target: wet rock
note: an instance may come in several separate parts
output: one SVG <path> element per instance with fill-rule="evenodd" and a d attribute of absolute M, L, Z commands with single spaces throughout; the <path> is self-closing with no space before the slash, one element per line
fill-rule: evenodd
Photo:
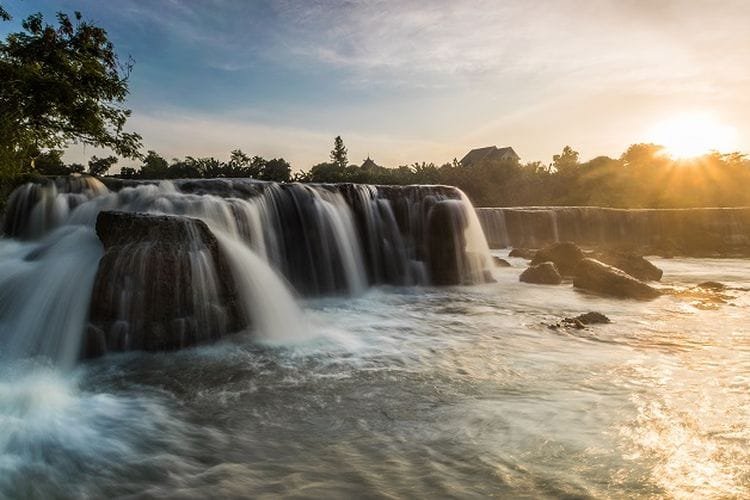
<path fill-rule="evenodd" d="M 519 280 L 526 283 L 545 284 L 549 284 L 556 285 L 562 283 L 562 278 L 556 266 L 553 262 L 543 262 L 529 267 L 520 275 Z"/>
<path fill-rule="evenodd" d="M 601 313 L 592 311 L 572 318 L 566 318 L 564 321 L 570 320 L 579 322 L 585 325 L 594 324 L 606 324 L 611 322 L 609 318 L 605 315 Z"/>
<path fill-rule="evenodd" d="M 462 278 L 462 257 L 465 253 L 466 242 L 464 235 L 468 221 L 459 204 L 452 201 L 442 201 L 437 203 L 431 208 L 428 220 L 428 237 L 427 246 L 429 254 L 429 266 L 432 283 L 436 285 L 452 285 L 461 284 Z"/>
<path fill-rule="evenodd" d="M 496 267 L 511 267 L 511 265 L 508 261 L 504 259 L 499 257 L 493 256 L 492 258 L 494 263 Z"/>
<path fill-rule="evenodd" d="M 511 257 L 516 257 L 524 259 L 529 260 L 533 259 L 535 254 L 536 254 L 536 250 L 529 249 L 523 248 L 513 248 L 508 255 Z"/>
<path fill-rule="evenodd" d="M 489 265 L 484 254 L 467 251 L 466 230 L 469 224 L 469 219 L 466 207 L 460 200 L 442 200 L 434 203 L 430 209 L 427 219 L 427 258 L 431 281 L 435 285 L 449 285 L 470 284 L 494 281 L 490 273 L 486 272 Z"/>
<path fill-rule="evenodd" d="M 574 286 L 589 291 L 611 296 L 644 300 L 652 299 L 659 296 L 660 292 L 646 283 L 631 276 L 621 270 L 591 258 L 583 258 L 575 269 Z"/>
<path fill-rule="evenodd" d="M 531 262 L 532 266 L 544 262 L 553 262 L 557 267 L 562 276 L 572 276 L 579 262 L 586 257 L 584 253 L 576 244 L 570 242 L 562 242 L 553 244 L 542 249 L 537 252 Z"/>
<path fill-rule="evenodd" d="M 238 296 L 230 269 L 220 250 L 216 239 L 204 222 L 192 218 L 116 212 L 103 212 L 98 215 L 96 231 L 106 251 L 99 264 L 91 299 L 90 322 L 84 343 L 84 356 L 91 357 L 110 351 L 141 350 L 153 351 L 172 350 L 214 340 L 245 327 L 247 322 L 240 311 Z"/>
<path fill-rule="evenodd" d="M 707 281 L 699 284 L 697 287 L 702 289 L 716 291 L 722 291 L 726 289 L 726 285 L 719 282 L 711 281 Z"/>
<path fill-rule="evenodd" d="M 594 324 L 606 324 L 611 322 L 607 316 L 597 312 L 590 312 L 574 317 L 568 317 L 557 323 L 548 325 L 549 328 L 555 330 L 565 327 L 571 327 L 577 329 L 584 329 L 586 326 Z"/>
<path fill-rule="evenodd" d="M 659 281 L 662 277 L 663 271 L 641 256 L 630 253 L 620 252 L 599 252 L 594 255 L 594 258 L 604 263 L 615 267 L 640 280 L 647 281 Z"/>

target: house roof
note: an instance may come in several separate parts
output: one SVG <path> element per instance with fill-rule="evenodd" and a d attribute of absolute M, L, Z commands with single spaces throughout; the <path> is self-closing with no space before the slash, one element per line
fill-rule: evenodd
<path fill-rule="evenodd" d="M 362 163 L 361 168 L 366 169 L 379 168 L 377 167 L 381 167 L 378 165 L 368 156 L 366 160 Z"/>
<path fill-rule="evenodd" d="M 485 160 L 490 160 L 497 157 L 502 157 L 509 153 L 518 160 L 521 157 L 514 151 L 512 147 L 497 148 L 495 145 L 486 147 L 473 149 L 470 151 L 462 158 L 461 163 L 463 166 L 467 166 L 478 163 Z"/>

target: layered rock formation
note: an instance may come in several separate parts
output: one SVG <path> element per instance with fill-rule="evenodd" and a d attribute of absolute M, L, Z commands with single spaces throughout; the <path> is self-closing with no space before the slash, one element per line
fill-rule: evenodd
<path fill-rule="evenodd" d="M 115 212 L 101 212 L 97 218 L 96 231 L 106 251 L 100 261 L 91 297 L 90 322 L 85 341 L 84 356 L 95 356 L 111 351 L 138 350 L 156 351 L 176 349 L 216 339 L 246 327 L 248 320 L 241 316 L 234 280 L 213 234 L 201 220 L 182 217 Z"/>

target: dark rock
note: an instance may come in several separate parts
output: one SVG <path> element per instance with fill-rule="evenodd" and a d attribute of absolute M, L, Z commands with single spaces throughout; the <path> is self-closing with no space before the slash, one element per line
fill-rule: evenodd
<path fill-rule="evenodd" d="M 529 260 L 533 259 L 535 254 L 536 254 L 536 250 L 529 249 L 523 248 L 513 248 L 508 255 L 511 257 L 516 257 L 524 259 Z"/>
<path fill-rule="evenodd" d="M 434 203 L 430 209 L 427 219 L 427 259 L 430 273 L 431 283 L 435 285 L 452 285 L 488 282 L 494 281 L 490 274 L 485 272 L 488 263 L 484 261 L 486 256 L 467 251 L 467 243 L 465 235 L 469 220 L 466 206 L 459 200 L 442 200 Z"/>
<path fill-rule="evenodd" d="M 706 290 L 721 291 L 726 290 L 727 286 L 719 282 L 712 281 L 708 281 L 701 283 L 696 287 L 701 288 Z"/>
<path fill-rule="evenodd" d="M 557 323 L 546 325 L 551 329 L 556 330 L 565 327 L 571 327 L 577 329 L 584 329 L 587 325 L 596 324 L 605 324 L 610 323 L 609 318 L 602 314 L 597 312 L 589 312 L 575 317 L 568 317 Z"/>
<path fill-rule="evenodd" d="M 563 321 L 573 320 L 581 323 L 585 325 L 594 324 L 606 324 L 611 322 L 609 318 L 603 314 L 596 312 L 587 312 L 589 313 L 582 314 L 573 318 L 567 318 Z"/>
<path fill-rule="evenodd" d="M 84 345 L 84 356 L 91 357 L 110 351 L 139 350 L 156 351 L 176 349 L 214 340 L 247 327 L 247 320 L 240 311 L 238 294 L 229 266 L 221 253 L 216 239 L 204 222 L 192 218 L 116 212 L 100 212 L 95 229 L 106 251 L 99 263 L 91 300 L 90 323 Z"/>
<path fill-rule="evenodd" d="M 432 283 L 436 285 L 452 285 L 461 284 L 462 278 L 462 266 L 461 257 L 465 252 L 466 243 L 464 233 L 468 220 L 457 202 L 449 201 L 442 201 L 437 203 L 431 208 L 428 220 L 428 240 L 427 244 L 429 255 L 429 266 Z"/>
<path fill-rule="evenodd" d="M 618 269 L 591 258 L 581 260 L 575 270 L 574 286 L 586 290 L 612 296 L 645 300 L 656 298 L 661 294 L 658 290 Z"/>
<path fill-rule="evenodd" d="M 506 260 L 499 257 L 493 256 L 493 261 L 496 267 L 511 267 L 511 264 Z"/>
<path fill-rule="evenodd" d="M 615 267 L 640 280 L 647 281 L 659 281 L 662 277 L 663 271 L 644 258 L 640 256 L 630 253 L 618 252 L 599 252 L 594 255 L 594 258 L 604 263 Z"/>
<path fill-rule="evenodd" d="M 584 252 L 576 245 L 571 242 L 562 242 L 553 244 L 542 249 L 537 252 L 531 262 L 531 265 L 549 261 L 555 263 L 561 275 L 566 276 L 572 276 L 578 264 L 585 256 Z"/>
<path fill-rule="evenodd" d="M 519 277 L 520 281 L 528 283 L 543 284 L 549 284 L 556 285 L 562 283 L 562 278 L 555 264 L 551 262 L 545 262 L 528 267 Z"/>

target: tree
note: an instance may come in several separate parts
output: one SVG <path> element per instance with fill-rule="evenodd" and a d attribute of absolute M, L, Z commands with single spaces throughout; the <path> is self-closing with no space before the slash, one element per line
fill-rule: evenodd
<path fill-rule="evenodd" d="M 269 181 L 282 182 L 287 182 L 290 180 L 291 170 L 291 165 L 282 158 L 275 158 L 266 162 L 262 172 L 261 179 Z"/>
<path fill-rule="evenodd" d="M 89 168 L 89 172 L 91 175 L 100 176 L 104 175 L 113 165 L 117 163 L 118 158 L 114 156 L 99 158 L 96 156 L 92 156 L 91 160 L 88 162 Z"/>
<path fill-rule="evenodd" d="M 168 170 L 169 166 L 167 160 L 162 157 L 153 150 L 149 150 L 146 155 L 140 172 L 140 176 L 147 179 L 162 179 L 167 177 Z"/>
<path fill-rule="evenodd" d="M 123 131 L 131 112 L 123 106 L 128 90 L 128 78 L 133 64 L 131 60 L 124 64 L 120 63 L 105 30 L 84 20 L 77 11 L 72 18 L 62 12 L 57 14 L 57 26 L 45 24 L 42 14 L 31 15 L 21 23 L 24 31 L 10 34 L 0 45 L 0 161 L 12 161 L 32 167 L 39 151 L 63 147 L 71 142 L 109 148 L 119 155 L 127 157 L 137 157 L 141 138 L 138 134 Z"/>
<path fill-rule="evenodd" d="M 69 169 L 62 160 L 63 151 L 61 150 L 53 149 L 43 153 L 38 153 L 36 163 L 37 170 L 40 174 L 47 175 L 67 175 L 70 171 Z"/>
<path fill-rule="evenodd" d="M 579 153 L 571 148 L 572 147 L 566 145 L 563 149 L 561 154 L 557 154 L 553 156 L 553 166 L 556 171 L 560 172 L 578 165 L 579 161 Z"/>
<path fill-rule="evenodd" d="M 85 167 L 83 164 L 77 163 L 72 163 L 67 166 L 70 173 L 82 173 L 85 171 Z"/>
<path fill-rule="evenodd" d="M 651 143 L 639 143 L 637 144 L 633 144 L 622 154 L 621 159 L 624 162 L 625 166 L 646 166 L 653 163 L 660 155 L 662 160 L 668 160 L 664 154 L 663 156 L 664 148 L 665 147 Z"/>
<path fill-rule="evenodd" d="M 249 168 L 252 158 L 239 149 L 231 151 L 229 161 L 224 168 L 226 177 L 249 177 Z"/>
<path fill-rule="evenodd" d="M 341 136 L 337 136 L 334 140 L 334 149 L 331 151 L 330 156 L 332 163 L 342 168 L 347 167 L 348 163 L 347 152 L 348 154 L 347 148 L 345 147 Z"/>
<path fill-rule="evenodd" d="M 137 173 L 134 167 L 123 167 L 121 168 L 120 177 L 123 178 L 129 179 L 131 178 L 135 178 Z"/>

